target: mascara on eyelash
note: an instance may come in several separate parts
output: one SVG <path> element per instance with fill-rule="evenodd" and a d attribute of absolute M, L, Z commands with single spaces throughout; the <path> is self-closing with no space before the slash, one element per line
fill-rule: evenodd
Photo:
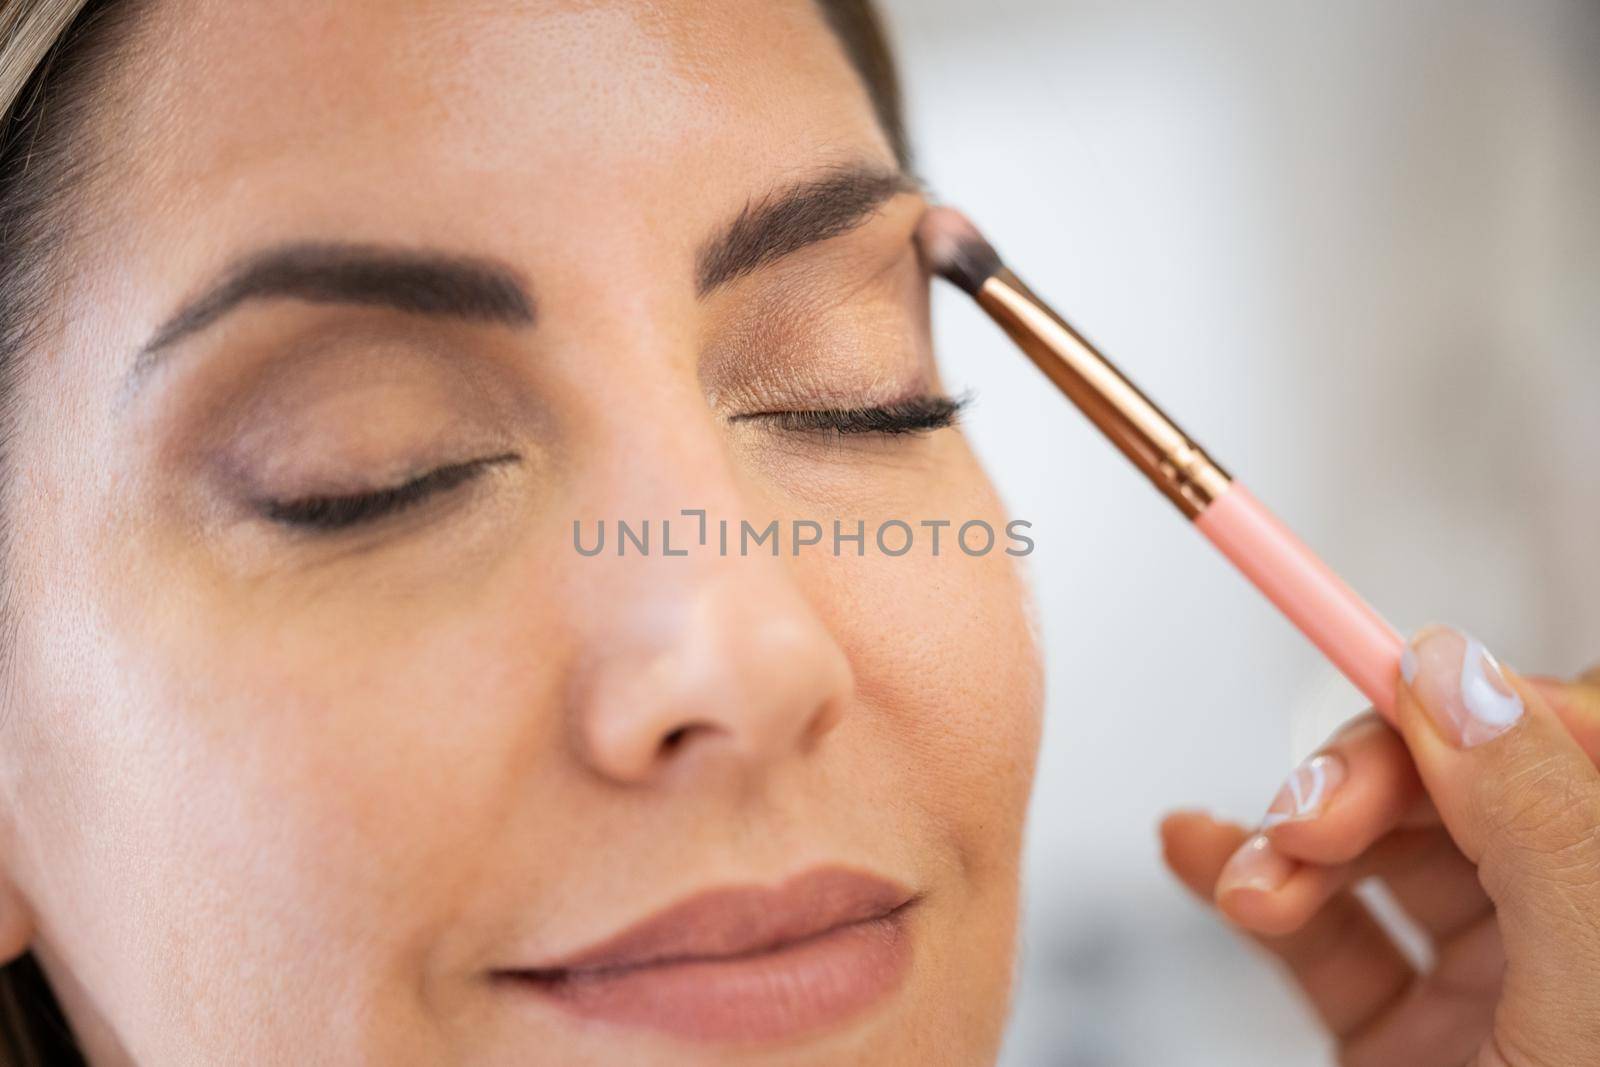
<path fill-rule="evenodd" d="M 514 452 L 441 466 L 400 484 L 363 493 L 304 497 L 286 500 L 265 500 L 258 503 L 258 510 L 269 520 L 288 526 L 318 532 L 333 532 L 390 516 L 420 503 L 430 496 L 452 489 L 471 480 L 491 466 L 520 459 Z"/>
<path fill-rule="evenodd" d="M 971 400 L 970 394 L 955 396 L 926 396 L 880 405 L 830 409 L 811 409 L 765 412 L 737 416 L 731 421 L 766 420 L 785 430 L 813 433 L 907 435 L 925 433 L 952 425 Z"/>

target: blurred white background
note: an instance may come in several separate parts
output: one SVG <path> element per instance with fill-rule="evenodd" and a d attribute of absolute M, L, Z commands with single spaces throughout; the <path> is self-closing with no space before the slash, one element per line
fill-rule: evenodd
<path fill-rule="evenodd" d="M 1600 2 L 1574 0 L 884 0 L 903 62 L 921 170 L 945 199 L 969 209 L 1015 267 L 1404 631 L 1434 619 L 1462 624 L 1523 670 L 1570 674 L 1600 659 L 1600 261 Z M 968 429 L 1016 515 L 1035 522 L 1034 576 L 1046 632 L 1052 692 L 1031 825 L 1023 972 L 1006 1065 L 1321 1065 L 1329 1056 L 1308 1015 L 1263 959 L 1217 927 L 1161 868 L 1154 825 L 1166 809 L 1196 805 L 1254 821 L 1291 765 L 1363 703 L 961 297 L 942 290 L 935 321 L 950 383 L 977 390 Z"/>

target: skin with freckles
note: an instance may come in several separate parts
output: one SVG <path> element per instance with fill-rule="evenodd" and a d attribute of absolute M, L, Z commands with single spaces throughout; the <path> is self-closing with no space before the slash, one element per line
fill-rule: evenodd
<path fill-rule="evenodd" d="M 423 0 L 148 3 L 89 134 L 117 179 L 81 188 L 60 304 L 24 374 L 6 509 L 12 528 L 15 631 L 0 756 L 1 949 L 36 952 L 93 1064 L 979 1064 L 993 1061 L 1008 1001 L 1022 823 L 1039 734 L 1040 671 L 1012 558 L 916 547 L 910 554 L 578 555 L 571 525 L 706 511 L 714 521 L 982 519 L 1003 530 L 1004 512 L 957 428 L 891 435 L 795 428 L 774 413 L 866 408 L 941 394 L 928 334 L 927 283 L 910 240 L 925 203 L 893 190 L 845 227 L 700 293 L 696 259 L 746 208 L 838 174 L 893 172 L 894 157 L 844 53 L 806 0 L 609 3 Z M 492 974 L 575 954 L 687 896 L 728 886 L 773 886 L 821 865 L 866 871 L 910 890 L 905 978 L 858 1013 L 776 1039 L 732 1044 L 585 1019 L 493 982 Z M 281 293 L 248 299 L 168 345 L 130 386 L 134 358 L 174 315 L 252 254 L 310 242 L 486 262 L 527 290 L 529 321 L 497 321 Z M 330 530 L 280 521 L 285 503 L 379 491 L 444 467 L 496 460 L 379 519 Z"/>

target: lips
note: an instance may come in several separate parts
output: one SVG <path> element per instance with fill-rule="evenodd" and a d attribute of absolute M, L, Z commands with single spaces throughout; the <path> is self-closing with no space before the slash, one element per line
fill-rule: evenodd
<path fill-rule="evenodd" d="M 557 961 L 497 972 L 495 976 L 516 991 L 590 1020 L 653 1029 L 695 1040 L 760 1041 L 781 1039 L 828 1028 L 866 1011 L 900 986 L 911 959 L 905 915 L 916 897 L 909 890 L 879 877 L 839 867 L 825 867 L 803 873 L 776 887 L 727 887 L 704 892 L 666 908 L 594 946 Z"/>

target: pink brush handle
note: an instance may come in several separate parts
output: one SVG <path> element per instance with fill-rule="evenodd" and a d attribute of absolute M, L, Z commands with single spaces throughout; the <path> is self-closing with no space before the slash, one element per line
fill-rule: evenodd
<path fill-rule="evenodd" d="M 1393 702 L 1404 643 L 1400 635 L 1243 486 L 1235 482 L 1196 518 L 1195 525 L 1289 620 L 1297 626 L 1391 723 L 1394 719 Z"/>

